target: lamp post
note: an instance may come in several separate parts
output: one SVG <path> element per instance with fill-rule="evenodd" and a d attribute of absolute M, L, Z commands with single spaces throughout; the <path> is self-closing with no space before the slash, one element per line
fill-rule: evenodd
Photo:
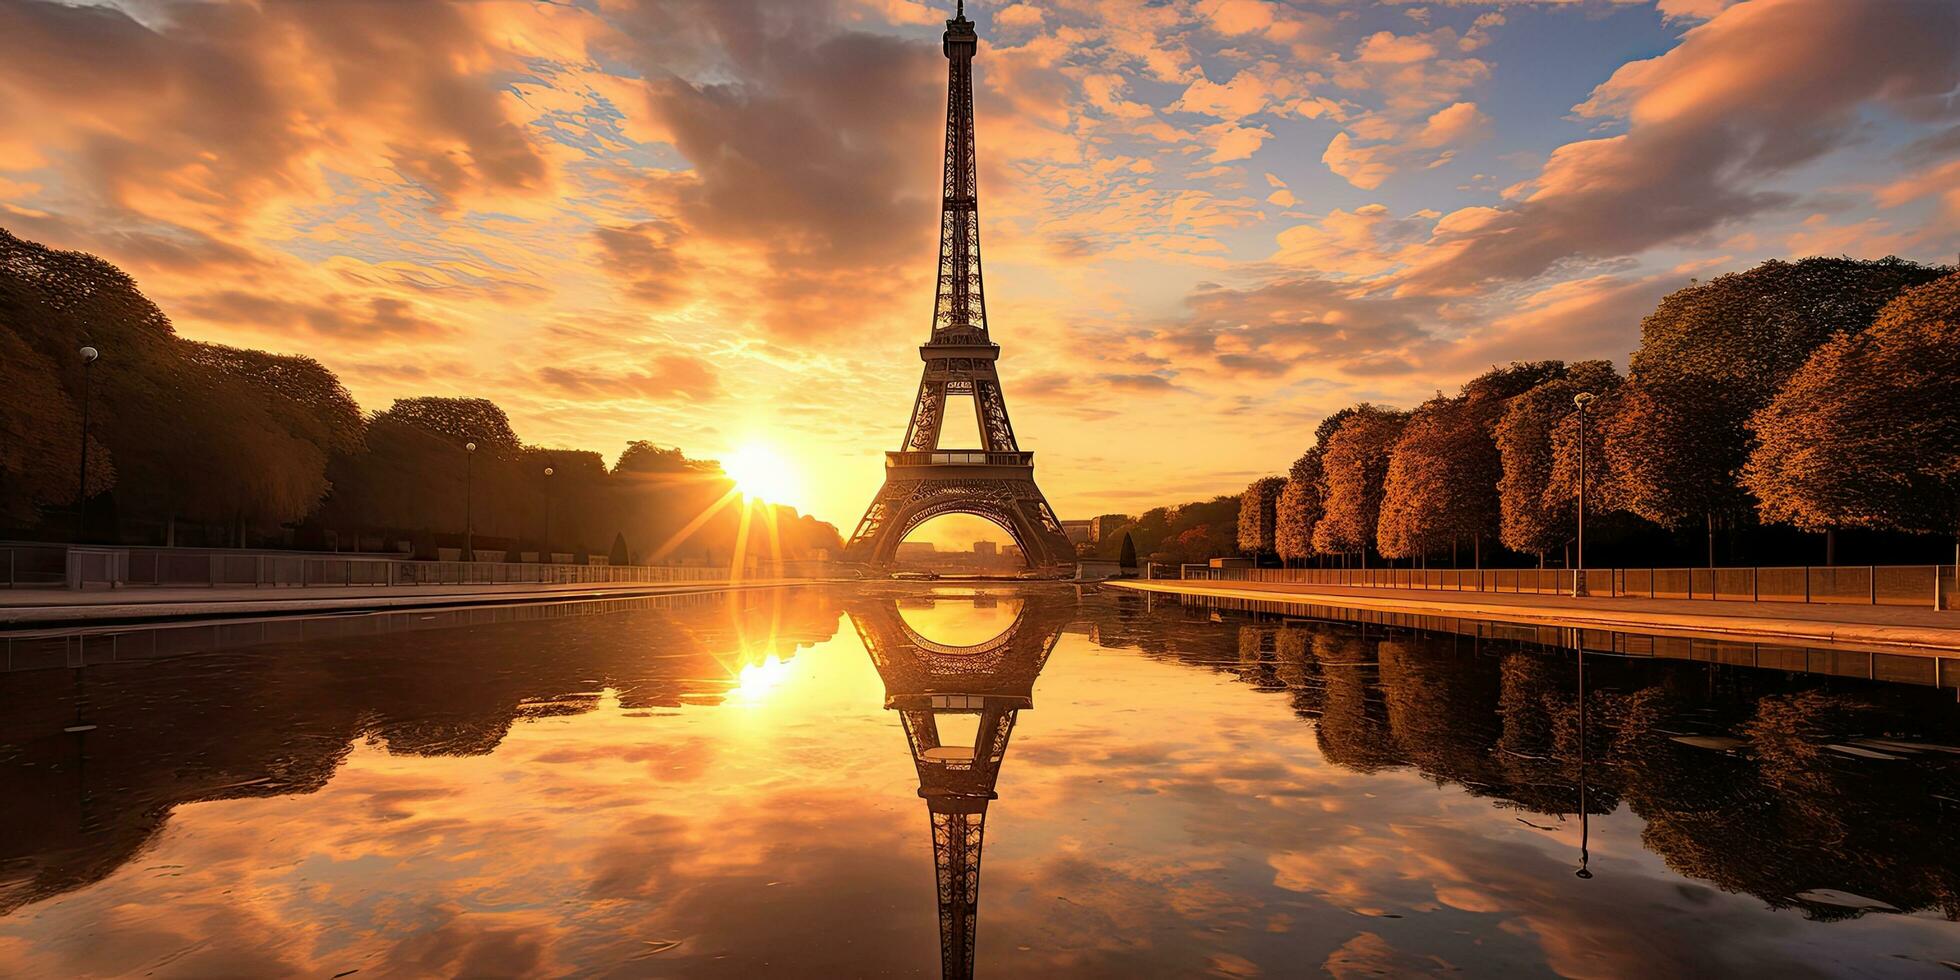
<path fill-rule="evenodd" d="M 550 544 L 552 499 L 551 495 L 552 477 L 555 471 L 553 467 L 547 466 L 543 469 L 545 506 L 544 519 L 544 531 L 542 543 L 543 552 L 540 557 L 541 563 L 550 564 L 552 555 Z"/>
<path fill-rule="evenodd" d="M 1579 448 L 1579 459 L 1576 548 L 1577 558 L 1573 584 L 1573 596 L 1578 597 L 1590 595 L 1587 585 L 1584 546 L 1584 532 L 1587 479 L 1587 455 L 1588 445 L 1586 423 L 1586 409 L 1596 396 L 1589 392 L 1580 392 L 1573 397 L 1578 416 Z"/>
<path fill-rule="evenodd" d="M 473 457 L 477 447 L 476 443 L 472 441 L 465 444 L 466 456 L 466 515 L 465 542 L 462 557 L 464 561 L 473 561 Z"/>
<path fill-rule="evenodd" d="M 78 470 L 77 517 L 76 540 L 81 541 L 87 536 L 87 482 L 88 460 L 87 452 L 90 423 L 90 367 L 99 357 L 99 350 L 92 346 L 82 346 L 79 350 L 83 369 L 80 451 Z"/>

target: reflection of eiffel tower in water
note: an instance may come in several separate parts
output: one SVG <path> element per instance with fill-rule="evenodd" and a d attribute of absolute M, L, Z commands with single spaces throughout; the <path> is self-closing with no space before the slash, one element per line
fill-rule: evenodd
<path fill-rule="evenodd" d="M 873 599 L 850 608 L 850 616 L 886 688 L 885 708 L 899 712 L 931 820 L 943 975 L 949 978 L 971 978 L 974 970 L 980 864 L 985 817 L 1019 710 L 1032 707 L 1032 688 L 1067 619 L 1052 601 L 1029 596 L 1008 628 L 985 642 L 962 646 L 937 642 L 920 635 L 902 616 L 895 601 Z M 949 742 L 961 716 L 978 716 L 971 746 Z M 976 601 L 941 598 L 939 602 Z"/>

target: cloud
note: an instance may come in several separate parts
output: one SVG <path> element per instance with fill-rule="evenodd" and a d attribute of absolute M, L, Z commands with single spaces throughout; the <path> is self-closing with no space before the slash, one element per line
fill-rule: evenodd
<path fill-rule="evenodd" d="M 1391 271 L 1419 252 L 1435 225 L 1435 212 L 1424 212 L 1397 219 L 1384 204 L 1368 204 L 1351 211 L 1335 208 L 1320 218 L 1281 231 L 1276 238 L 1278 248 L 1273 260 L 1290 266 L 1310 268 L 1323 274 L 1362 277 L 1377 276 Z"/>
<path fill-rule="evenodd" d="M 1293 103 L 1307 96 L 1307 90 L 1295 73 L 1286 71 L 1278 63 L 1269 61 L 1239 71 L 1223 84 L 1213 82 L 1202 74 L 1193 80 L 1175 102 L 1168 107 L 1169 111 L 1201 113 L 1227 120 L 1238 120 L 1274 108 L 1291 109 Z"/>
<path fill-rule="evenodd" d="M 1480 141 L 1489 135 L 1491 120 L 1472 102 L 1458 102 L 1439 110 L 1428 117 L 1418 131 L 1404 141 L 1358 146 L 1346 131 L 1337 133 L 1321 156 L 1329 169 L 1356 187 L 1366 190 L 1376 189 L 1400 168 L 1411 163 L 1433 168 L 1451 159 L 1457 147 Z"/>
<path fill-rule="evenodd" d="M 833 332 L 867 320 L 865 307 L 888 299 L 901 265 L 917 266 L 931 251 L 931 226 L 920 218 L 933 212 L 936 146 L 918 137 L 943 125 L 943 62 L 932 48 L 882 35 L 832 28 L 817 11 L 763 13 L 739 2 L 651 7 L 643 29 L 692 31 L 720 68 L 709 82 L 668 75 L 657 44 L 639 54 L 653 78 L 647 85 L 648 107 L 691 170 L 650 174 L 639 186 L 650 210 L 668 216 L 680 231 L 663 233 L 663 242 L 637 243 L 616 237 L 606 244 L 615 269 L 636 259 L 676 263 L 693 251 L 713 251 L 718 262 L 753 263 L 755 274 L 737 277 L 750 285 L 764 327 L 787 337 Z M 650 282 L 637 275 L 635 289 Z"/>
<path fill-rule="evenodd" d="M 1186 297 L 1184 318 L 1130 336 L 1128 348 L 1146 362 L 1154 362 L 1218 379 L 1277 379 L 1330 370 L 1366 375 L 1408 369 L 1403 352 L 1429 337 L 1416 318 L 1422 306 L 1395 299 L 1370 297 L 1346 285 L 1316 276 L 1293 276 L 1245 288 L 1205 284 Z"/>
<path fill-rule="evenodd" d="M 628 292 L 636 298 L 656 307 L 669 305 L 692 292 L 690 276 L 695 265 L 682 257 L 674 243 L 680 232 L 671 223 L 658 221 L 650 221 L 624 228 L 601 227 L 592 232 L 601 249 L 600 262 L 603 267 L 627 285 Z"/>
<path fill-rule="evenodd" d="M 1273 135 L 1269 129 L 1262 127 L 1248 127 L 1228 122 L 1207 127 L 1203 130 L 1204 138 L 1212 147 L 1212 151 L 1206 158 L 1209 162 L 1222 163 L 1245 159 L 1253 155 Z"/>
<path fill-rule="evenodd" d="M 1000 9 L 994 15 L 994 22 L 1005 27 L 1027 27 L 1040 24 L 1044 18 L 1043 11 L 1032 3 L 1015 3 Z"/>
<path fill-rule="evenodd" d="M 700 358 L 683 354 L 664 354 L 653 357 L 648 367 L 642 370 L 618 373 L 575 367 L 549 366 L 538 370 L 537 378 L 549 387 L 565 394 L 581 397 L 620 398 L 629 397 L 661 400 L 679 398 L 697 402 L 712 400 L 720 394 L 721 386 L 718 374 L 710 363 Z"/>
<path fill-rule="evenodd" d="M 1686 285 L 1683 275 L 1672 273 L 1634 278 L 1604 275 L 1558 283 L 1516 299 L 1486 324 L 1442 346 L 1424 361 L 1434 367 L 1469 372 L 1494 364 L 1554 357 L 1569 361 L 1592 358 L 1616 360 L 1624 367 L 1627 354 L 1639 344 L 1639 324 L 1665 294 Z"/>
<path fill-rule="evenodd" d="M 367 4 L 356 17 L 335 3 L 177 4 L 160 9 L 154 28 L 113 7 L 17 2 L 0 5 L 0 87 L 7 128 L 33 131 L 32 153 L 61 165 L 64 175 L 100 204 L 182 223 L 192 216 L 240 217 L 274 195 L 315 185 L 323 161 L 378 158 L 440 200 L 545 190 L 551 181 L 547 157 L 514 121 L 494 78 L 522 67 L 482 43 L 465 7 L 433 4 Z M 15 139 L 0 138 L 0 160 L 23 155 Z"/>
<path fill-rule="evenodd" d="M 1342 131 L 1334 136 L 1323 153 L 1322 160 L 1332 171 L 1360 189 L 1376 189 L 1396 171 L 1387 160 L 1388 152 L 1394 148 L 1385 145 L 1371 148 L 1357 147 L 1348 133 Z"/>
<path fill-rule="evenodd" d="M 1960 84 L 1960 8 L 1943 0 L 1897 0 L 1881 5 L 1847 4 L 1832 0 L 1760 0 L 1730 8 L 1688 32 L 1678 46 L 1658 57 L 1624 65 L 1574 110 L 1581 118 L 1627 122 L 1622 134 L 1567 144 L 1556 150 L 1517 205 L 1478 213 L 1473 225 L 1454 235 L 1438 234 L 1436 255 L 1404 280 L 1410 290 L 1468 291 L 1483 283 L 1531 278 L 1566 260 L 1616 257 L 1704 234 L 1724 224 L 1790 204 L 1793 196 L 1760 185 L 1857 138 L 1860 115 L 1868 106 L 1884 106 L 1911 116 L 1943 111 L 1943 102 Z"/>
<path fill-rule="evenodd" d="M 427 318 L 405 300 L 385 296 L 357 297 L 336 294 L 319 300 L 285 299 L 238 290 L 224 290 L 187 297 L 182 303 L 183 311 L 195 317 L 277 333 L 299 330 L 316 336 L 369 340 L 382 337 L 434 337 L 449 333 L 451 328 Z"/>

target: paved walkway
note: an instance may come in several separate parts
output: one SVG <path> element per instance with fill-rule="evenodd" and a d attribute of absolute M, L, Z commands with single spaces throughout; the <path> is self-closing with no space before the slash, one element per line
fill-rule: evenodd
<path fill-rule="evenodd" d="M 669 582 L 602 584 L 554 584 L 231 588 L 128 588 L 113 590 L 0 590 L 0 629 L 158 621 L 173 619 L 302 614 L 600 598 L 620 598 L 809 584 L 807 579 L 765 579 L 740 582 Z"/>
<path fill-rule="evenodd" d="M 1205 595 L 1260 601 L 1279 601 L 1539 625 L 1642 632 L 1744 637 L 1822 645 L 1883 646 L 1933 653 L 1960 652 L 1960 613 L 1920 607 L 1626 598 L 1574 598 L 1569 596 L 1340 587 L 1292 583 L 1186 580 L 1132 580 L 1108 583 L 1114 587 L 1163 593 Z"/>

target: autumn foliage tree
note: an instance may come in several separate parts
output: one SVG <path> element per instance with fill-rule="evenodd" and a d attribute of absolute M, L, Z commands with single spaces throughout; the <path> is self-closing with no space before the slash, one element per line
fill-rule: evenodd
<path fill-rule="evenodd" d="M 1288 562 L 1306 559 L 1318 553 L 1313 544 L 1313 531 L 1324 512 L 1325 485 L 1323 461 L 1329 437 L 1357 411 L 1350 406 L 1328 415 L 1316 427 L 1313 444 L 1292 465 L 1275 510 L 1275 547 L 1281 559 Z"/>
<path fill-rule="evenodd" d="M 1960 530 L 1960 370 L 1960 273 L 1903 292 L 1887 305 L 1867 331 L 1841 334 L 1817 350 L 1748 424 L 1757 444 L 1743 472 L 1743 484 L 1760 502 L 1761 518 L 1806 528 L 1853 527 L 1946 534 Z"/>
<path fill-rule="evenodd" d="M 1632 357 L 1629 383 L 1608 423 L 1605 450 L 1633 513 L 1671 527 L 1702 518 L 1712 531 L 1717 516 L 1747 510 L 1749 501 L 1738 477 L 1753 448 L 1747 424 L 1815 350 L 1839 334 L 1860 331 L 1900 291 L 1938 278 L 1940 270 L 1893 258 L 1872 261 L 1812 258 L 1795 263 L 1773 261 L 1672 293 L 1643 321 L 1641 347 Z"/>
<path fill-rule="evenodd" d="M 1564 371 L 1561 362 L 1526 362 L 1493 369 L 1467 383 L 1457 398 L 1438 396 L 1415 410 L 1392 452 L 1376 540 L 1383 556 L 1399 558 L 1422 554 L 1446 541 L 1453 547 L 1467 540 L 1480 561 L 1482 540 L 1499 533 L 1501 461 L 1493 433 L 1509 399 Z"/>
<path fill-rule="evenodd" d="M 1325 487 L 1324 514 L 1315 526 L 1312 541 L 1316 550 L 1329 553 L 1362 553 L 1364 560 L 1367 547 L 1374 542 L 1391 453 L 1407 421 L 1407 413 L 1363 403 L 1330 435 L 1323 461 Z"/>
<path fill-rule="evenodd" d="M 1311 463 L 1313 470 L 1310 475 L 1299 472 L 1302 467 L 1297 463 L 1294 471 L 1285 481 L 1275 507 L 1275 551 L 1282 562 L 1291 563 L 1314 556 L 1310 529 L 1319 517 L 1319 457 L 1314 456 Z"/>
<path fill-rule="evenodd" d="M 1608 361 L 1581 361 L 1567 366 L 1562 374 L 1550 378 L 1508 400 L 1493 433 L 1502 472 L 1497 487 L 1500 510 L 1500 540 L 1507 548 L 1537 556 L 1558 548 L 1573 536 L 1576 528 L 1572 487 L 1554 476 L 1564 472 L 1560 440 L 1574 412 L 1573 396 L 1583 391 L 1605 396 L 1619 387 L 1620 379 Z M 1597 434 L 1603 427 L 1596 424 L 1592 427 L 1595 452 L 1588 463 L 1601 465 Z M 1596 474 L 1589 474 L 1588 485 L 1596 490 L 1609 482 Z"/>
<path fill-rule="evenodd" d="M 1285 477 L 1266 477 L 1253 481 L 1241 495 L 1236 524 L 1238 550 L 1251 555 L 1275 554 L 1276 509 L 1280 495 L 1287 482 Z"/>

